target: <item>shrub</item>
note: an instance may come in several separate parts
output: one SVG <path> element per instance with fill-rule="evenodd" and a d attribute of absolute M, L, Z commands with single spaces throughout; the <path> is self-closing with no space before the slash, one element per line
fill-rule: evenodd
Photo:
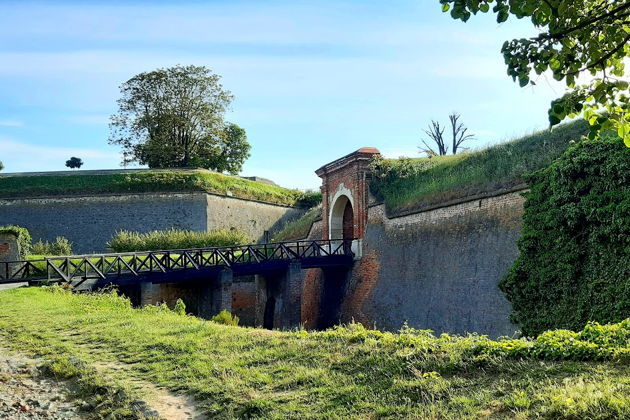
<path fill-rule="evenodd" d="M 181 316 L 186 315 L 186 306 L 182 299 L 178 298 L 175 305 L 172 311 Z"/>
<path fill-rule="evenodd" d="M 297 206 L 305 208 L 311 208 L 321 204 L 322 200 L 322 196 L 321 192 L 311 191 L 307 191 L 300 194 L 297 199 L 296 204 Z"/>
<path fill-rule="evenodd" d="M 26 258 L 31 252 L 32 243 L 31 237 L 29 231 L 25 228 L 17 226 L 11 225 L 5 226 L 0 226 L 0 233 L 10 233 L 16 236 L 18 244 L 20 248 L 20 253 L 22 258 Z"/>
<path fill-rule="evenodd" d="M 51 243 L 47 241 L 40 240 L 34 244 L 33 244 L 32 248 L 31 253 L 37 255 L 63 256 L 72 255 L 72 244 L 65 237 L 59 236 Z"/>
<path fill-rule="evenodd" d="M 216 323 L 233 326 L 238 326 L 240 320 L 238 316 L 231 314 L 228 310 L 223 310 L 211 318 L 210 320 Z"/>
<path fill-rule="evenodd" d="M 170 229 L 171 230 L 157 231 L 143 233 L 124 231 L 117 232 L 108 243 L 107 246 L 115 252 L 124 252 L 147 251 L 177 249 L 200 248 L 243 245 L 251 241 L 243 231 L 237 230 L 218 229 L 208 232 L 198 232 L 186 230 Z"/>
<path fill-rule="evenodd" d="M 630 313 L 630 151 L 618 137 L 597 141 L 582 141 L 571 147 L 554 163 L 528 177 L 530 191 L 525 194 L 526 199 L 522 233 L 518 244 L 520 255 L 499 285 L 513 305 L 512 319 L 520 325 L 524 334 L 534 336 L 546 330 L 560 328 L 577 330 L 588 321 L 617 322 L 626 318 Z"/>

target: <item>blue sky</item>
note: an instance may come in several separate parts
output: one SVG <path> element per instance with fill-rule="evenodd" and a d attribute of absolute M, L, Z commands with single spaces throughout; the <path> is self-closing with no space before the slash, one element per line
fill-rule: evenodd
<path fill-rule="evenodd" d="M 346 1 L 87 1 L 4 1 L 0 2 L 0 158 L 7 172 L 64 169 L 64 161 L 72 155 L 84 158 L 84 169 L 117 168 L 120 162 L 119 149 L 107 144 L 109 115 L 115 112 L 119 85 L 137 73 L 177 64 L 205 65 L 223 77 L 222 82 L 237 97 L 227 118 L 246 129 L 253 150 L 242 174 L 268 177 L 287 187 L 316 188 L 320 183 L 313 171 L 321 165 L 366 145 L 377 147 L 388 157 L 418 156 L 417 146 L 431 118 L 446 123 L 449 112 L 458 111 L 477 139 L 469 145 L 480 147 L 547 127 L 546 111 L 550 100 L 564 93 L 562 86 L 542 76 L 535 87 L 521 89 L 506 76 L 500 48 L 504 40 L 533 34 L 529 22 L 511 20 L 499 26 L 490 16 L 478 17 L 464 24 L 442 13 L 438 0 Z"/>

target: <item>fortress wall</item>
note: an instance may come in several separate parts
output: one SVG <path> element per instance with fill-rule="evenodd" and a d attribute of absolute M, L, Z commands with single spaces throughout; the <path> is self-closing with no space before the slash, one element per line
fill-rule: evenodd
<path fill-rule="evenodd" d="M 265 230 L 273 231 L 289 220 L 302 214 L 303 210 L 258 202 L 219 196 L 199 192 L 197 193 L 157 193 L 71 197 L 13 199 L 0 199 L 0 225 L 14 224 L 28 228 L 35 242 L 40 239 L 51 241 L 57 236 L 64 236 L 73 242 L 73 253 L 104 252 L 107 242 L 117 230 L 126 230 L 144 232 L 172 228 L 186 229 L 200 231 L 222 228 L 240 227 L 255 241 L 260 240 Z"/>
<path fill-rule="evenodd" d="M 363 247 L 364 257 L 355 265 L 342 307 L 342 322 L 348 322 L 353 319 L 368 326 L 389 330 L 398 330 L 406 320 L 411 327 L 451 333 L 477 332 L 494 336 L 512 334 L 517 328 L 509 322 L 510 305 L 497 285 L 518 255 L 517 241 L 521 229 L 524 199 L 518 191 L 501 195 L 480 199 L 390 219 L 385 214 L 384 205 L 372 206 L 368 211 L 368 222 Z"/>
<path fill-rule="evenodd" d="M 237 228 L 247 232 L 251 239 L 255 242 L 262 240 L 265 231 L 275 232 L 281 229 L 285 224 L 298 218 L 304 214 L 305 210 L 278 205 L 223 196 L 206 194 L 207 206 L 207 213 L 206 222 L 209 230 L 215 227 L 220 227 Z"/>

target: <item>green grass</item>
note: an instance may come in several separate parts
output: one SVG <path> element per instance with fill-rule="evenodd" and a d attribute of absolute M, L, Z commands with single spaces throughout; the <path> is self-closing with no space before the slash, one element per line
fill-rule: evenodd
<path fill-rule="evenodd" d="M 412 210 L 418 210 L 453 200 L 517 186 L 524 183 L 524 175 L 547 166 L 564 152 L 571 141 L 579 141 L 588 130 L 585 122 L 579 121 L 555 128 L 552 132 L 545 131 L 478 151 L 454 156 L 412 159 L 386 160 L 379 165 L 371 185 L 372 192 L 386 203 L 388 211 L 394 214 Z"/>
<path fill-rule="evenodd" d="M 116 364 L 119 378 L 140 378 L 196 397 L 200 406 L 211 418 L 322 419 L 412 418 L 437 419 L 503 418 L 598 419 L 628 418 L 630 414 L 630 368 L 626 360 L 599 362 L 553 361 L 541 353 L 540 358 L 507 356 L 486 351 L 492 342 L 482 337 L 434 337 L 422 331 L 408 331 L 398 334 L 369 331 L 356 325 L 320 333 L 270 331 L 228 326 L 177 314 L 163 307 L 132 309 L 126 300 L 110 295 L 76 295 L 56 289 L 26 288 L 0 292 L 0 339 L 22 352 L 37 352 L 47 358 L 74 356 L 91 365 Z"/>
<path fill-rule="evenodd" d="M 116 193 L 173 192 L 185 192 L 202 191 L 220 194 L 230 194 L 236 197 L 293 206 L 302 204 L 302 199 L 309 204 L 312 200 L 311 194 L 256 182 L 233 176 L 225 175 L 206 170 L 151 170 L 129 173 L 107 174 L 48 175 L 34 176 L 22 176 L 0 177 L 0 198 L 10 198 L 44 196 L 59 196 Z"/>
<path fill-rule="evenodd" d="M 273 236 L 273 241 L 284 241 L 305 239 L 308 235 L 312 224 L 317 220 L 321 218 L 322 212 L 322 206 L 318 206 L 312 208 L 298 219 L 288 223 L 278 232 Z"/>
<path fill-rule="evenodd" d="M 245 232 L 239 230 L 217 229 L 206 232 L 201 232 L 177 229 L 168 229 L 170 230 L 154 231 L 144 233 L 121 231 L 115 234 L 113 238 L 107 244 L 108 248 L 115 252 L 154 251 L 176 249 L 205 248 L 229 246 L 234 246 L 248 244 L 252 242 Z"/>

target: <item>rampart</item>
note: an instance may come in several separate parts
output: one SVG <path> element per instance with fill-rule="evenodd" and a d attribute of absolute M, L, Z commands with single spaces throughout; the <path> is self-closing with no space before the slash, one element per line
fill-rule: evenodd
<path fill-rule="evenodd" d="M 56 236 L 64 236 L 72 242 L 74 253 L 105 252 L 106 243 L 116 231 L 125 230 L 144 232 L 163 229 L 176 228 L 204 231 L 219 228 L 238 228 L 246 232 L 254 242 L 261 240 L 265 231 L 273 232 L 289 221 L 298 217 L 305 212 L 301 209 L 274 204 L 200 192 L 184 193 L 155 193 L 109 194 L 86 196 L 0 199 L 0 225 L 13 224 L 28 228 L 34 240 L 54 240 Z"/>

